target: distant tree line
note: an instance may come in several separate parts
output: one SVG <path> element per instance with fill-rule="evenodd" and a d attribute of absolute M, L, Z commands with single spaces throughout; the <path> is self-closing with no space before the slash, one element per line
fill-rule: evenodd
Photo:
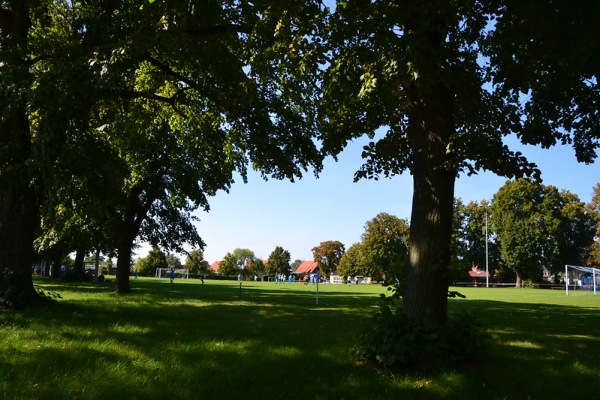
<path fill-rule="evenodd" d="M 540 281 L 544 271 L 552 275 L 561 274 L 565 264 L 586 265 L 600 268 L 600 183 L 593 188 L 594 194 L 590 203 L 584 204 L 575 194 L 526 179 L 521 179 L 506 182 L 490 200 L 472 201 L 466 204 L 460 199 L 455 199 L 452 249 L 449 282 L 459 282 L 468 279 L 468 271 L 474 268 L 484 270 L 487 264 L 492 279 L 520 284 L 523 279 Z M 341 277 L 368 276 L 377 280 L 402 279 L 403 269 L 407 262 L 410 227 L 409 221 L 386 213 L 381 213 L 365 223 L 361 241 L 353 244 L 346 250 L 344 244 L 338 241 L 325 241 L 312 248 L 313 257 L 324 276 L 337 272 Z M 245 277 L 281 274 L 288 275 L 296 270 L 302 260 L 291 261 L 290 252 L 278 245 L 266 260 L 260 260 L 251 249 L 237 248 L 225 255 L 219 264 L 218 274 L 229 277 L 241 274 Z M 209 263 L 205 260 L 201 248 L 189 251 L 183 264 L 175 254 L 153 248 L 146 257 L 138 259 L 134 267 L 143 276 L 154 276 L 157 268 L 185 268 L 192 274 L 212 274 Z M 68 260 L 68 266 L 73 267 L 74 260 Z"/>

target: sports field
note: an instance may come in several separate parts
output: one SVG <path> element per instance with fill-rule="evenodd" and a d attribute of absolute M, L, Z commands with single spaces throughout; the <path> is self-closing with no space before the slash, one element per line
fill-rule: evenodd
<path fill-rule="evenodd" d="M 380 369 L 356 360 L 350 350 L 359 331 L 376 309 L 379 294 L 386 291 L 379 285 L 319 285 L 319 305 L 316 304 L 316 285 L 243 282 L 242 290 L 236 281 L 175 280 L 148 278 L 132 279 L 133 295 L 117 295 L 112 292 L 112 283 L 60 283 L 44 278 L 35 278 L 36 287 L 49 295 L 60 297 L 52 307 L 21 312 L 0 311 L 0 355 L 1 399 L 384 399 L 600 399 L 600 294 L 577 293 L 567 297 L 561 290 L 499 288 L 457 288 L 467 299 L 450 299 L 450 312 L 469 312 L 488 328 L 493 340 L 488 354 L 481 362 L 442 370 L 423 372 Z"/>

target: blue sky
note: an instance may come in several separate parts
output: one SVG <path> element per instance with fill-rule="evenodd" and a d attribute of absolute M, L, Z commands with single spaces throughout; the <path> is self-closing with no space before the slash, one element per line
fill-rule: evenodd
<path fill-rule="evenodd" d="M 212 263 L 237 248 L 247 248 L 265 260 L 277 245 L 289 251 L 293 259 L 312 259 L 311 249 L 322 241 L 337 240 L 345 244 L 346 248 L 359 241 L 366 222 L 382 211 L 404 218 L 410 218 L 412 195 L 412 178 L 408 173 L 390 179 L 364 180 L 353 184 L 353 175 L 363 162 L 360 156 L 365 141 L 358 141 L 351 144 L 340 156 L 338 163 L 331 159 L 327 160 L 323 171 L 317 180 L 310 171 L 303 179 L 293 183 L 275 180 L 263 181 L 258 173 L 250 173 L 247 185 L 240 180 L 233 185 L 230 193 L 221 192 L 210 199 L 211 211 L 196 213 L 200 220 L 197 224 L 198 231 L 206 243 L 205 259 Z M 513 145 L 512 149 L 521 151 L 541 168 L 545 184 L 568 190 L 578 195 L 582 201 L 590 201 L 593 187 L 600 179 L 600 163 L 589 165 L 576 163 L 573 148 L 566 146 L 545 150 L 531 146 Z M 491 173 L 482 173 L 476 176 L 462 176 L 457 180 L 455 196 L 465 201 L 490 199 L 506 180 Z"/>

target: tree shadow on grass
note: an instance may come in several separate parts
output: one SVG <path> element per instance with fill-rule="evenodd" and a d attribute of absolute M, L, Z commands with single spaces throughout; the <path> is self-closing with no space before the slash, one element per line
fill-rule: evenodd
<path fill-rule="evenodd" d="M 198 285 L 140 282 L 134 283 L 134 295 L 105 298 L 100 301 L 60 301 L 52 308 L 0 316 L 3 326 L 13 324 L 28 337 L 29 346 L 3 348 L 0 371 L 5 378 L 4 394 L 9 398 L 189 398 L 386 399 L 390 398 L 417 399 L 546 399 L 577 396 L 598 397 L 600 317 L 596 310 L 575 307 L 476 300 L 451 302 L 451 312 L 469 311 L 488 327 L 493 338 L 489 355 L 479 363 L 431 373 L 404 373 L 376 368 L 355 361 L 349 350 L 360 327 L 371 313 L 378 296 L 350 294 L 336 291 L 324 293 L 326 306 L 313 305 L 315 293 L 304 288 L 289 287 L 285 291 L 264 286 L 242 287 L 242 298 L 238 298 L 236 285 Z M 94 286 L 64 287 L 83 294 Z"/>
<path fill-rule="evenodd" d="M 473 391 L 473 395 L 465 398 L 507 398 L 542 399 L 583 397 L 600 398 L 600 314 L 597 309 L 560 305 L 520 303 L 480 300 L 472 300 L 459 303 L 451 309 L 455 312 L 468 311 L 487 328 L 492 338 L 489 356 L 485 357 L 485 362 L 476 366 L 476 373 L 465 374 L 464 385 L 466 394 Z"/>
<path fill-rule="evenodd" d="M 360 376 L 360 368 L 345 353 L 361 316 L 350 309 L 313 309 L 308 313 L 293 301 L 283 301 L 304 293 L 282 296 L 269 304 L 262 295 L 238 301 L 230 300 L 230 290 L 221 287 L 202 301 L 190 300 L 188 288 L 170 288 L 146 302 L 120 302 L 107 308 L 100 302 L 61 302 L 44 312 L 30 311 L 22 320 L 22 328 L 30 331 L 33 349 L 15 349 L 13 356 L 4 358 L 1 367 L 7 382 L 17 381 L 20 371 L 27 371 L 29 385 L 9 385 L 15 392 L 4 392 L 19 397 L 70 398 L 106 398 L 118 392 L 120 396 L 132 398 L 277 398 L 284 394 L 286 398 L 337 398 L 341 394 L 348 398 L 361 388 L 366 393 L 371 392 L 367 382 L 341 387 L 337 381 L 347 376 Z M 179 303 L 173 300 L 180 296 L 183 300 Z"/>

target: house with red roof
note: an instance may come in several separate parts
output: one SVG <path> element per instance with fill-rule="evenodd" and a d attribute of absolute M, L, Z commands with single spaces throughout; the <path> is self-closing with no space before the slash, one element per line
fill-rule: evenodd
<path fill-rule="evenodd" d="M 484 270 L 480 270 L 477 265 L 474 265 L 469 272 L 469 276 L 474 283 L 484 283 L 486 280 L 487 277 L 489 280 L 488 273 Z"/>
<path fill-rule="evenodd" d="M 295 274 L 299 276 L 313 273 L 318 267 L 318 263 L 315 261 L 303 261 L 294 272 Z"/>
<path fill-rule="evenodd" d="M 216 274 L 217 274 L 219 269 L 220 261 L 215 261 L 210 265 L 209 270 Z"/>

